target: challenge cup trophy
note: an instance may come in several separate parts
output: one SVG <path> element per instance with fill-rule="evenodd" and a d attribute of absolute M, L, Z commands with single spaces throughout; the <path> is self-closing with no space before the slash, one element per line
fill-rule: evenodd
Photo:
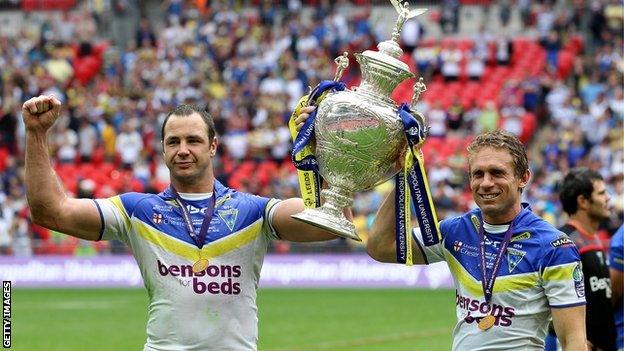
<path fill-rule="evenodd" d="M 403 53 L 398 43 L 401 29 L 408 19 L 424 13 L 426 9 L 409 10 L 408 2 L 401 3 L 396 0 L 391 1 L 399 15 L 390 39 L 377 44 L 378 51 L 368 50 L 355 56 L 362 72 L 362 81 L 359 87 L 330 93 L 318 104 L 314 125 L 314 134 L 316 141 L 315 155 L 318 161 L 319 174 L 329 182 L 330 188 L 320 191 L 325 200 L 322 206 L 315 208 L 308 208 L 292 217 L 332 232 L 339 236 L 361 241 L 352 223 L 345 218 L 342 210 L 353 203 L 354 193 L 367 190 L 395 175 L 399 171 L 396 167 L 397 161 L 403 154 L 407 143 L 404 124 L 398 114 L 399 109 L 390 97 L 396 86 L 406 79 L 415 77 L 406 64 L 398 59 Z M 339 66 L 335 81 L 339 79 L 347 61 L 346 52 L 342 59 L 337 57 L 336 62 Z M 412 103 L 415 104 L 424 88 L 421 78 L 417 85 Z M 424 118 L 418 113 L 409 113 L 416 118 L 424 130 Z"/>

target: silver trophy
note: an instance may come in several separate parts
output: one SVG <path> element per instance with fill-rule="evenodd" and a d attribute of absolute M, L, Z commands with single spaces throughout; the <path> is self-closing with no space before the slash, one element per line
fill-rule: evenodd
<path fill-rule="evenodd" d="M 321 176 L 331 185 L 320 192 L 326 202 L 319 208 L 308 208 L 292 217 L 327 230 L 339 236 L 361 241 L 355 230 L 354 225 L 343 215 L 343 209 L 353 203 L 354 193 L 367 190 L 395 175 L 398 171 L 396 164 L 407 144 L 401 120 L 397 115 L 397 107 L 390 96 L 396 86 L 406 79 L 416 77 L 409 70 L 408 65 L 398 59 L 403 53 L 398 43 L 400 32 L 406 20 L 424 13 L 426 9 L 409 10 L 409 3 L 390 0 L 399 14 L 391 39 L 377 44 L 378 51 L 368 50 L 355 56 L 361 68 L 362 80 L 360 86 L 353 89 L 331 93 L 319 104 L 315 121 L 316 155 Z M 348 61 L 345 54 L 335 60 L 338 68 L 335 80 L 339 79 Z M 425 89 L 422 79 L 413 87 L 415 91 L 412 106 L 417 102 L 419 94 Z M 417 114 L 419 119 L 424 121 L 421 115 Z"/>

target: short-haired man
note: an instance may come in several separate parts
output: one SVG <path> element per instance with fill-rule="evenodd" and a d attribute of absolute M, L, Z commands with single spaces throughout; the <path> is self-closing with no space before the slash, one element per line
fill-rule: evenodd
<path fill-rule="evenodd" d="M 527 204 L 521 203 L 521 192 L 531 178 L 525 148 L 516 137 L 508 132 L 497 130 L 477 136 L 468 149 L 468 159 L 470 186 L 478 208 L 458 217 L 442 220 L 439 225 L 443 241 L 436 245 L 424 246 L 419 228 L 412 230 L 414 262 L 422 264 L 443 261 L 447 262 L 455 282 L 457 322 L 453 332 L 453 350 L 543 350 L 548 323 L 551 315 L 558 333 L 562 338 L 563 350 L 586 350 L 584 318 L 585 306 L 582 275 L 578 251 L 568 237 L 531 212 Z M 368 253 L 378 261 L 396 263 L 394 191 L 385 200 L 376 217 L 367 245 Z"/>
<path fill-rule="evenodd" d="M 49 159 L 47 134 L 59 115 L 61 104 L 55 97 L 39 96 L 25 102 L 22 109 L 26 132 L 26 173 L 27 197 L 34 223 L 87 240 L 119 239 L 130 247 L 138 263 L 149 297 L 146 350 L 255 350 L 257 339 L 257 317 L 256 294 L 261 267 L 269 241 L 274 238 L 295 241 L 333 240 L 334 235 L 293 219 L 290 215 L 304 210 L 303 200 L 296 198 L 280 201 L 239 192 L 225 187 L 214 178 L 213 161 L 217 148 L 214 124 L 208 112 L 194 106 L 182 105 L 167 115 L 162 127 L 163 156 L 170 173 L 171 185 L 161 194 L 128 193 L 106 199 L 75 199 L 67 196 L 58 181 Z"/>
<path fill-rule="evenodd" d="M 597 233 L 601 221 L 608 219 L 610 214 L 609 202 L 610 198 L 603 178 L 598 172 L 582 167 L 571 169 L 561 182 L 559 196 L 562 207 L 569 217 L 567 223 L 559 229 L 568 235 L 578 248 L 581 259 L 584 278 L 586 297 L 586 330 L 589 350 L 598 350 L 611 351 L 615 350 L 615 341 L 616 337 L 611 300 L 612 291 L 607 260 L 607 249 L 603 244 Z"/>

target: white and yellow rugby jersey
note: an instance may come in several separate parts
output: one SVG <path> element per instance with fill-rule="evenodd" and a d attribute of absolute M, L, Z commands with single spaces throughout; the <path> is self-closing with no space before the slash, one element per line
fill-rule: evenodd
<path fill-rule="evenodd" d="M 459 217 L 441 221 L 440 228 L 443 239 L 438 245 L 424 247 L 418 230 L 414 230 L 414 236 L 423 252 L 427 263 L 446 261 L 454 279 L 456 290 L 456 307 L 457 323 L 453 332 L 453 350 L 543 350 L 548 324 L 551 318 L 550 309 L 585 305 L 583 277 L 580 265 L 580 256 L 573 242 L 565 235 L 531 212 L 525 204 L 525 207 L 513 221 L 513 236 L 503 257 L 493 290 L 493 295 L 489 306 L 485 301 L 481 280 L 478 228 L 482 221 L 479 208 Z M 491 275 L 493 265 L 508 226 L 486 226 L 485 231 L 486 255 L 485 259 L 487 274 Z M 495 325 L 491 329 L 483 331 L 477 325 L 478 321 L 489 313 L 496 317 Z"/>
<path fill-rule="evenodd" d="M 200 257 L 209 259 L 209 266 L 203 271 L 196 274 L 192 272 L 192 264 L 198 260 L 200 251 L 190 236 L 179 207 L 170 189 L 157 195 L 136 193 L 129 193 L 105 199 L 95 200 L 103 219 L 103 240 L 118 239 L 129 245 L 139 266 L 149 297 L 146 350 L 256 350 L 257 336 L 257 316 L 256 293 L 261 268 L 268 243 L 276 235 L 268 221 L 270 209 L 279 201 L 234 191 L 215 181 L 216 205 Z M 196 201 L 185 200 L 195 228 L 199 231 L 209 199 Z"/>

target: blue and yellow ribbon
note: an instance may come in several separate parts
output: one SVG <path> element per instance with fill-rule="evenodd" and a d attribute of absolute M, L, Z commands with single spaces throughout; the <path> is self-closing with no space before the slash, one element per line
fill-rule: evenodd
<path fill-rule="evenodd" d="M 296 131 L 296 125 L 295 120 L 303 107 L 313 105 L 317 106 L 327 94 L 332 91 L 343 91 L 346 87 L 344 83 L 335 81 L 323 80 L 311 91 L 309 95 L 301 98 L 291 116 L 289 122 L 289 127 L 294 144 L 291 155 L 291 159 L 297 171 L 302 198 L 307 208 L 315 208 L 320 206 L 320 187 L 322 182 L 313 148 L 310 144 L 314 135 L 314 123 L 317 112 L 316 108 L 304 123 L 300 131 Z"/>
<path fill-rule="evenodd" d="M 402 122 L 408 143 L 408 151 L 405 156 L 404 169 L 395 176 L 396 188 L 395 205 L 397 210 L 396 227 L 397 262 L 413 265 L 411 238 L 408 234 L 409 229 L 411 196 L 413 196 L 413 202 L 416 216 L 422 234 L 424 246 L 429 246 L 439 243 L 441 238 L 438 221 L 431 195 L 424 166 L 424 158 L 420 147 L 426 138 L 427 130 L 423 123 L 415 118 L 408 104 L 402 104 L 397 111 Z M 406 191 L 408 187 L 410 191 Z"/>

